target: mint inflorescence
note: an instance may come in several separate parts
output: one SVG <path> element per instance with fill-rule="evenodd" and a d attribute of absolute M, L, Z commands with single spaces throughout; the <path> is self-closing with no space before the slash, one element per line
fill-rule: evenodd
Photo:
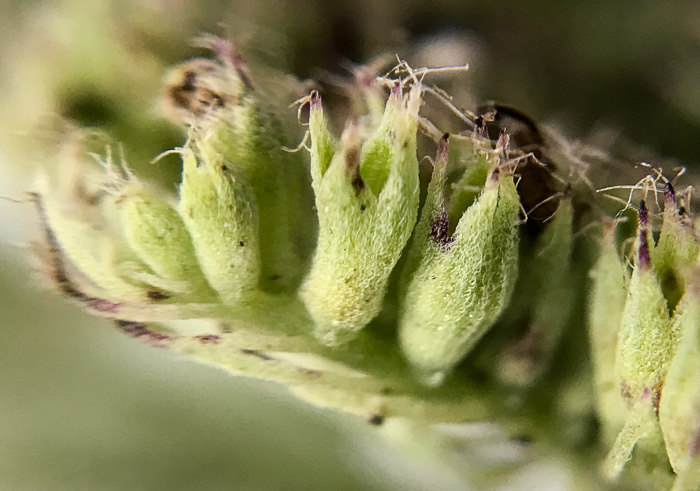
<path fill-rule="evenodd" d="M 471 122 L 465 130 L 449 136 L 421 114 L 428 89 L 408 65 L 400 65 L 394 76 L 363 79 L 364 115 L 347 120 L 340 135 L 332 130 L 333 111 L 316 91 L 296 102 L 309 119 L 303 143 L 293 152 L 295 132 L 282 123 L 282 114 L 231 45 L 218 38 L 206 38 L 217 59 L 197 59 L 174 69 L 167 78 L 165 101 L 169 116 L 188 129 L 185 143 L 174 151 L 182 160 L 181 184 L 175 194 L 142 179 L 107 154 L 97 169 L 81 149 L 85 135 L 77 131 L 56 158 L 61 179 L 42 178 L 33 196 L 44 228 L 44 271 L 58 289 L 94 314 L 111 319 L 127 334 L 239 374 L 277 381 L 311 402 L 365 416 L 375 425 L 397 416 L 427 423 L 461 423 L 493 419 L 593 454 L 588 416 L 595 415 L 601 431 L 594 439 L 610 450 L 601 467 L 607 480 L 646 478 L 656 488 L 687 489 L 700 487 L 700 376 L 698 243 L 687 196 L 659 172 L 645 181 L 635 214 L 631 194 L 620 221 L 565 152 L 557 152 L 534 122 L 514 108 L 491 103 L 463 117 Z M 186 336 L 171 321 L 215 319 L 216 329 Z M 659 190 L 664 196 L 660 227 L 648 205 Z M 421 186 L 421 166 L 433 165 L 428 185 Z M 574 437 L 561 430 L 574 424 L 582 429 Z M 570 396 L 577 404 L 560 403 Z"/>

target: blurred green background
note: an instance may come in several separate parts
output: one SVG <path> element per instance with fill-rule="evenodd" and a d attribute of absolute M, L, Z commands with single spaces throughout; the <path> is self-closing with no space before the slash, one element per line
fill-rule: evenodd
<path fill-rule="evenodd" d="M 171 186 L 180 169 L 173 159 L 149 166 L 151 157 L 182 142 L 183 131 L 161 120 L 157 104 L 162 77 L 168 66 L 198 54 L 188 41 L 204 31 L 233 36 L 251 64 L 270 76 L 264 67 L 320 81 L 325 96 L 342 107 L 344 94 L 331 74 L 349 76 L 348 67 L 397 53 L 417 67 L 470 63 L 470 73 L 433 81 L 450 90 L 460 106 L 470 108 L 491 98 L 517 106 L 538 120 L 555 123 L 566 135 L 629 152 L 629 163 L 643 157 L 655 164 L 695 166 L 700 123 L 700 5 L 695 2 L 572 2 L 418 0 L 334 2 L 320 0 L 274 1 L 100 0 L 0 1 L 0 166 L 0 196 L 22 199 L 39 165 L 52 165 L 47 155 L 60 117 L 105 130 L 116 141 L 123 142 L 127 160 L 143 174 Z M 352 418 L 316 409 L 287 396 L 281 387 L 240 379 L 138 344 L 48 292 L 32 266 L 24 244 L 39 237 L 31 205 L 0 201 L 0 489 L 459 489 L 467 486 L 460 460 L 445 462 L 429 440 L 398 442 L 399 429 L 376 429 Z M 556 472 L 539 470 L 508 484 L 515 489 L 561 489 L 568 481 Z"/>

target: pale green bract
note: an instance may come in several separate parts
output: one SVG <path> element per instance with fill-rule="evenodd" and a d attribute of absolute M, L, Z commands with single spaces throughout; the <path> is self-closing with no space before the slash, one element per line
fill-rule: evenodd
<path fill-rule="evenodd" d="M 438 167 L 447 165 L 443 159 L 438 158 L 427 203 L 421 217 L 422 225 L 418 232 L 429 236 L 417 237 L 414 246 L 424 248 L 416 254 L 421 257 L 407 285 L 399 322 L 399 339 L 402 350 L 411 365 L 425 382 L 432 385 L 441 382 L 447 372 L 457 364 L 496 320 L 510 299 L 517 276 L 518 262 L 518 198 L 512 175 L 507 174 L 495 166 L 480 197 L 462 216 L 452 236 L 448 236 L 448 223 L 440 223 L 446 217 L 441 179 L 445 172 Z"/>
<path fill-rule="evenodd" d="M 363 128 L 353 124 L 347 127 L 334 154 L 330 150 L 332 143 L 324 122 L 320 100 L 315 95 L 311 102 L 310 129 L 312 160 L 312 176 L 319 222 L 318 243 L 309 273 L 302 286 L 300 294 L 315 324 L 315 334 L 323 344 L 332 345 L 344 343 L 370 322 L 380 311 L 391 274 L 410 236 L 416 220 L 419 194 L 418 165 L 416 154 L 417 115 L 420 104 L 421 88 L 416 84 L 405 97 L 398 84 L 390 96 L 384 114 L 375 127 Z M 363 130 L 372 133 L 363 144 L 360 134 Z"/>

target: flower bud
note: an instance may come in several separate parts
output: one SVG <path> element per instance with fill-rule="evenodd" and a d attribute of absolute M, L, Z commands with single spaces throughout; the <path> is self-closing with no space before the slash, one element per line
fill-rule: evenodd
<path fill-rule="evenodd" d="M 402 96 L 398 83 L 389 97 L 382 120 L 366 141 L 362 141 L 360 127 L 353 123 L 347 126 L 337 150 L 332 154 L 335 145 L 325 126 L 321 104 L 317 96 L 312 96 L 310 121 L 312 178 L 319 221 L 318 243 L 310 271 L 299 293 L 315 323 L 315 333 L 321 342 L 330 345 L 339 344 L 352 337 L 378 314 L 383 302 L 390 274 L 397 262 L 415 224 L 419 198 L 418 163 L 416 157 L 417 114 L 420 103 L 420 87 L 415 85 L 407 96 Z"/>
<path fill-rule="evenodd" d="M 123 191 L 119 201 L 122 225 L 127 242 L 138 256 L 154 273 L 168 284 L 167 290 L 175 293 L 191 302 L 198 301 L 211 301 L 216 298 L 216 294 L 208 284 L 199 267 L 190 236 L 179 214 L 167 201 L 133 182 Z"/>
<path fill-rule="evenodd" d="M 255 197 L 250 186 L 237 170 L 215 153 L 205 156 L 196 153 L 190 148 L 182 148 L 183 171 L 178 210 L 191 237 L 196 257 L 207 281 L 224 302 L 235 303 L 258 288 L 260 274 L 260 256 L 258 244 L 258 217 Z"/>
<path fill-rule="evenodd" d="M 622 395 L 630 408 L 629 416 L 606 459 L 603 470 L 608 478 L 615 479 L 619 476 L 635 445 L 639 439 L 655 433 L 658 429 L 657 409 L 665 375 L 676 345 L 676 337 L 673 331 L 666 300 L 651 264 L 650 250 L 651 234 L 649 228 L 648 213 L 644 200 L 639 206 L 639 223 L 635 265 L 629 284 L 627 298 L 622 316 L 616 353 L 616 371 L 621 384 Z"/>
<path fill-rule="evenodd" d="M 86 203 L 75 200 L 70 197 L 50 192 L 44 185 L 39 193 L 46 221 L 46 226 L 55 237 L 61 251 L 72 264 L 100 290 L 101 297 L 112 302 L 131 301 L 146 301 L 152 288 L 135 278 L 139 273 L 148 274 L 149 270 L 119 236 L 110 229 L 111 224 L 102 220 L 98 210 L 92 210 Z"/>
<path fill-rule="evenodd" d="M 292 287 L 301 279 L 304 251 L 298 251 L 294 244 L 306 244 L 312 232 L 301 218 L 301 211 L 306 203 L 307 172 L 299 154 L 283 151 L 289 145 L 284 127 L 271 107 L 261 99 L 262 91 L 255 87 L 247 74 L 247 67 L 226 41 L 214 38 L 210 41 L 220 61 L 195 60 L 173 70 L 170 76 L 166 102 L 175 118 L 192 126 L 194 139 L 200 152 L 208 158 L 224 161 L 251 185 L 257 202 L 260 235 L 266 239 L 260 242 L 261 270 L 260 286 L 265 290 L 280 291 Z"/>
<path fill-rule="evenodd" d="M 97 172 L 84 159 L 89 136 L 85 133 L 75 132 L 59 148 L 54 162 L 61 171 L 50 183 L 48 175 L 41 175 L 38 183 L 37 204 L 46 232 L 56 241 L 54 254 L 60 254 L 79 274 L 94 294 L 108 301 L 116 303 L 127 301 L 148 302 L 155 296 L 162 297 L 151 280 L 157 280 L 150 269 L 129 246 L 121 230 L 119 217 L 115 210 L 115 190 L 122 184 L 116 168 L 108 157 L 102 164 L 107 172 Z"/>
<path fill-rule="evenodd" d="M 519 201 L 512 175 L 503 172 L 498 166 L 493 168 L 480 197 L 462 216 L 453 235 L 449 235 L 449 223 L 444 207 L 444 168 L 447 158 L 437 158 L 433 178 L 413 247 L 423 248 L 419 253 L 420 259 L 407 286 L 399 321 L 399 339 L 404 356 L 425 383 L 436 384 L 465 356 L 499 316 L 511 297 L 518 270 L 518 243 Z"/>
<path fill-rule="evenodd" d="M 443 240 L 447 242 L 445 246 L 449 245 L 449 218 L 446 212 L 445 184 L 447 175 L 448 159 L 448 149 L 449 135 L 445 134 L 440 140 L 430 182 L 428 186 L 427 195 L 418 221 L 415 227 L 410 246 L 406 254 L 407 257 L 401 272 L 400 291 L 401 296 L 405 296 L 407 288 L 413 274 L 421 263 L 427 261 L 428 255 L 437 253 L 431 245 L 432 240 Z"/>
<path fill-rule="evenodd" d="M 665 299 L 651 263 L 650 252 L 651 233 L 649 229 L 646 206 L 643 200 L 640 204 L 638 238 L 635 266 L 628 289 L 628 294 L 622 316 L 616 356 L 616 369 L 621 380 L 628 388 L 629 400 L 632 405 L 642 402 L 651 406 L 656 399 L 676 343 Z"/>
<path fill-rule="evenodd" d="M 620 395 L 620 382 L 615 370 L 616 347 L 626 296 L 627 271 L 620 257 L 615 237 L 615 222 L 606 225 L 600 243 L 597 261 L 591 272 L 592 283 L 588 306 L 588 323 L 598 411 L 602 427 L 603 439 L 607 444 L 612 444 L 627 419 L 628 408 Z"/>

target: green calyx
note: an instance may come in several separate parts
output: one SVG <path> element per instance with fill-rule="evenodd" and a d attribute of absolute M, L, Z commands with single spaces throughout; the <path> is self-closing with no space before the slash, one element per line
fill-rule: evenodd
<path fill-rule="evenodd" d="M 422 248 L 413 256 L 420 257 L 408 282 L 399 320 L 399 339 L 402 350 L 409 363 L 428 384 L 438 383 L 468 352 L 498 317 L 508 303 L 517 277 L 518 265 L 518 245 L 519 201 L 512 175 L 505 172 L 497 165 L 493 168 L 480 197 L 462 216 L 453 235 L 449 235 L 441 181 L 444 177 L 446 159 L 438 157 L 433 174 L 433 180 L 419 226 L 413 247 Z"/>
<path fill-rule="evenodd" d="M 592 283 L 588 306 L 589 339 L 594 348 L 591 352 L 593 365 L 598 412 L 600 416 L 604 441 L 610 446 L 622 428 L 627 417 L 627 404 L 620 395 L 620 381 L 615 369 L 616 350 L 622 315 L 626 298 L 626 285 L 629 280 L 627 272 L 619 254 L 619 249 L 615 238 L 616 222 L 606 224 L 600 240 L 598 259 L 591 273 Z"/>
<path fill-rule="evenodd" d="M 407 95 L 401 95 L 401 88 L 398 84 L 392 91 L 380 123 L 364 128 L 353 123 L 347 126 L 337 147 L 323 122 L 322 107 L 317 95 L 312 95 L 310 125 L 312 176 L 319 222 L 319 237 L 310 270 L 299 293 L 315 323 L 314 332 L 321 342 L 328 345 L 345 343 L 369 323 L 381 310 L 390 276 L 412 232 L 416 219 L 419 195 L 418 162 L 416 156 L 417 113 L 420 103 L 420 87 L 415 85 Z M 361 137 L 362 131 L 370 132 L 366 140 Z"/>

